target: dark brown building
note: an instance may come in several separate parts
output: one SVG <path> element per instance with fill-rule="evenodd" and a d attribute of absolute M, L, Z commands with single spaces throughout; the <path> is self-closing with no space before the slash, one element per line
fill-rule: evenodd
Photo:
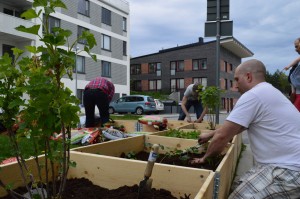
<path fill-rule="evenodd" d="M 130 63 L 130 71 L 131 89 L 135 91 L 162 91 L 165 93 L 170 93 L 179 92 L 179 98 L 181 99 L 186 87 L 190 84 L 196 82 L 200 82 L 205 86 L 211 86 L 216 85 L 216 41 L 203 42 L 203 38 L 199 38 L 199 42 L 162 50 L 157 53 L 131 58 Z M 241 62 L 242 58 L 253 56 L 253 53 L 233 37 L 220 39 L 220 88 L 225 91 L 222 97 L 222 108 L 228 111 L 232 109 L 233 105 L 239 96 L 239 94 L 234 86 L 234 78 L 233 73 L 235 69 Z"/>

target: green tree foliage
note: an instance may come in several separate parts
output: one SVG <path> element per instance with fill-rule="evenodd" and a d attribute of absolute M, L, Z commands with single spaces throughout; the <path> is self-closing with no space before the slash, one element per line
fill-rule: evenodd
<path fill-rule="evenodd" d="M 289 83 L 288 80 L 288 76 L 284 73 L 278 70 L 277 70 L 272 74 L 267 71 L 266 76 L 266 81 L 268 82 L 281 91 L 282 93 L 287 95 L 290 91 L 291 88 Z"/>
<path fill-rule="evenodd" d="M 47 0 L 34 0 L 33 5 L 34 9 L 29 9 L 20 16 L 26 19 L 33 19 L 40 20 L 43 26 L 35 25 L 31 27 L 18 26 L 17 30 L 35 35 L 42 41 L 44 45 L 38 46 L 26 46 L 25 49 L 34 55 L 31 57 L 24 57 L 16 63 L 24 51 L 15 48 L 13 51 L 16 59 L 12 60 L 7 54 L 0 58 L 0 106 L 3 110 L 2 119 L 5 126 L 8 130 L 10 141 L 15 153 L 22 176 L 25 187 L 26 186 L 31 198 L 33 197 L 30 190 L 38 185 L 42 186 L 42 182 L 46 182 L 47 197 L 43 194 L 40 198 L 60 198 L 64 190 L 69 167 L 76 164 L 70 160 L 70 148 L 71 128 L 76 126 L 79 121 L 78 113 L 80 110 L 78 106 L 79 102 L 70 89 L 65 86 L 61 80 L 64 76 L 72 79 L 73 71 L 75 64 L 75 54 L 73 49 L 77 42 L 77 40 L 70 44 L 68 39 L 72 34 L 70 30 L 65 30 L 59 27 L 54 28 L 50 31 L 47 24 L 50 14 L 55 12 L 55 8 L 59 8 L 66 9 L 65 4 L 60 0 L 51 1 Z M 29 157 L 28 151 L 22 150 L 20 143 L 20 136 L 26 137 L 31 144 L 34 153 L 30 152 L 34 157 L 38 170 L 38 175 L 34 176 L 32 172 L 24 160 Z M 96 45 L 96 41 L 93 35 L 86 30 L 78 39 L 87 41 L 84 50 L 96 61 L 95 55 L 90 55 L 90 49 Z M 62 133 L 62 139 L 55 141 L 51 138 L 55 132 Z M 38 158 L 42 150 L 45 155 L 45 161 L 41 162 Z M 16 194 L 12 190 L 7 190 L 14 199 Z M 32 188 L 27 185 L 28 179 L 32 183 Z M 41 173 L 46 173 L 46 179 L 43 179 Z M 50 191 L 50 182 L 58 186 L 52 186 Z M 39 35 L 41 27 L 43 30 L 43 34 Z M 6 187 L 0 180 L 0 186 Z M 28 100 L 24 100 L 25 95 Z"/>
<path fill-rule="evenodd" d="M 222 91 L 221 89 L 214 86 L 212 86 L 206 87 L 203 91 L 203 87 L 202 85 L 198 85 L 198 91 L 197 89 L 198 95 L 198 99 L 201 99 L 203 106 L 207 108 L 208 113 L 207 113 L 210 129 L 214 130 L 216 127 L 216 116 L 215 112 L 218 106 L 219 108 L 221 101 L 221 95 Z"/>

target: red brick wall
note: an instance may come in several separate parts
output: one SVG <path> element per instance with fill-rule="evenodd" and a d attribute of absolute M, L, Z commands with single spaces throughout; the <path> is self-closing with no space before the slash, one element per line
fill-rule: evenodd
<path fill-rule="evenodd" d="M 225 64 L 224 60 L 220 60 L 220 71 L 225 71 Z"/>
<path fill-rule="evenodd" d="M 191 78 L 185 78 L 184 81 L 184 85 L 186 89 L 190 84 L 194 83 L 193 82 L 193 79 Z"/>
<path fill-rule="evenodd" d="M 141 81 L 142 87 L 142 91 L 148 91 L 149 89 L 149 87 L 148 80 L 143 80 Z"/>
<path fill-rule="evenodd" d="M 142 63 L 141 66 L 141 73 L 144 74 L 148 74 L 148 63 Z"/>
<path fill-rule="evenodd" d="M 220 80 L 220 87 L 221 89 L 225 89 L 225 80 L 226 79 L 222 78 Z"/>
<path fill-rule="evenodd" d="M 186 71 L 191 71 L 192 69 L 192 61 L 190 58 L 189 60 L 185 60 L 184 63 L 185 68 L 184 66 L 185 70 Z"/>

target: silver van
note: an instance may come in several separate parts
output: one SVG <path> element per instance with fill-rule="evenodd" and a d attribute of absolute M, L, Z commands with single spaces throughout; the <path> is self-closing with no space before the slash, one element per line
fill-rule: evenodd
<path fill-rule="evenodd" d="M 149 96 L 141 95 L 128 95 L 130 96 L 125 96 L 120 98 L 115 101 L 110 103 L 109 108 L 109 112 L 110 114 L 117 113 L 134 113 L 138 115 L 142 115 L 144 113 L 149 113 L 147 114 L 154 113 L 156 110 L 156 104 L 153 98 Z"/>

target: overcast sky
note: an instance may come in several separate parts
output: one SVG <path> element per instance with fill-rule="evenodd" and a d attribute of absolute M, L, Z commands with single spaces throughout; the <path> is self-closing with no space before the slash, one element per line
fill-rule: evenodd
<path fill-rule="evenodd" d="M 300 36 L 300 0 L 230 0 L 230 20 L 233 20 L 233 36 L 255 54 L 253 57 L 264 62 L 269 72 L 273 73 L 278 69 L 280 70 L 298 56 L 294 48 L 294 40 Z M 158 52 L 159 50 L 197 42 L 199 37 L 204 37 L 204 25 L 206 20 L 207 6 L 207 0 L 127 0 L 130 6 L 130 37 L 131 41 L 130 52 L 131 57 L 135 57 Z M 203 40 L 208 41 L 215 40 L 215 37 L 208 37 Z M 249 59 L 247 58 L 241 61 Z"/>

